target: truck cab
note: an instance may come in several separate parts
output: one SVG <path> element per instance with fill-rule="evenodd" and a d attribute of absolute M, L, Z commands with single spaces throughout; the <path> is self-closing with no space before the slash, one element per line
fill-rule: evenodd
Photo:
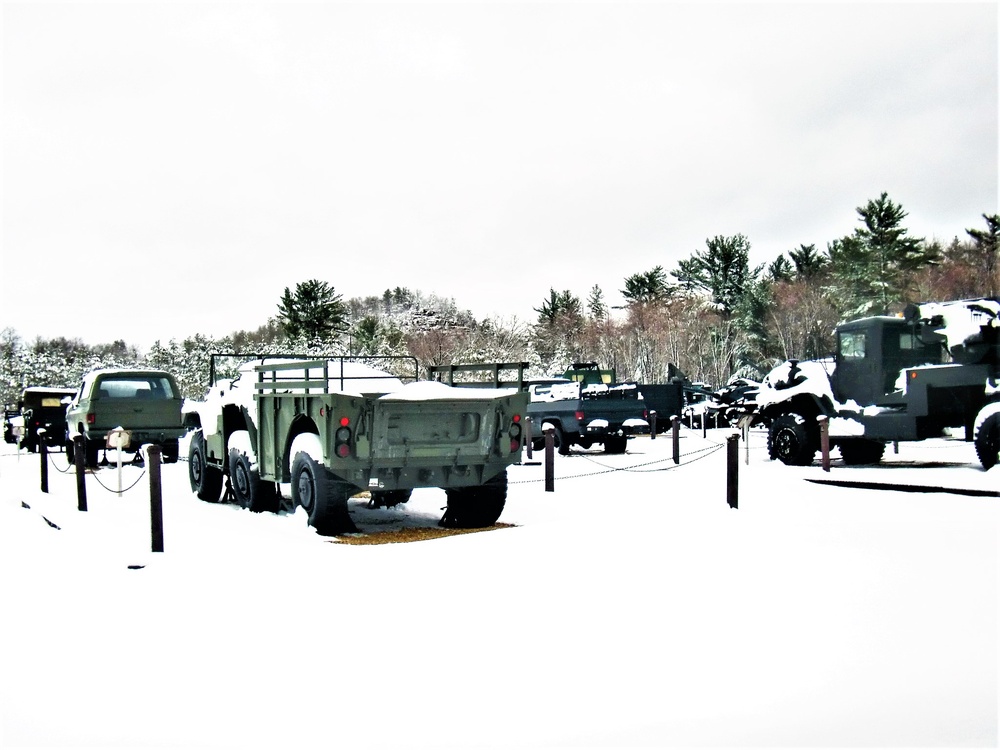
<path fill-rule="evenodd" d="M 765 378 L 757 399 L 761 417 L 769 420 L 768 455 L 787 464 L 809 465 L 821 441 L 817 417 L 826 417 L 831 448 L 838 447 L 845 464 L 878 463 L 888 442 L 924 440 L 949 434 L 947 430 L 964 427 L 966 440 L 973 442 L 985 469 L 1000 461 L 1000 298 L 909 304 L 900 317 L 873 316 L 841 324 L 836 331 L 837 347 L 834 361 L 801 362 L 793 359 L 773 369 Z"/>
<path fill-rule="evenodd" d="M 874 316 L 845 323 L 837 328 L 836 368 L 831 377 L 833 393 L 837 401 L 844 403 L 854 400 L 859 406 L 888 405 L 898 403 L 902 394 L 898 382 L 901 371 L 922 365 L 945 363 L 948 359 L 943 336 L 931 331 L 923 331 L 918 323 L 900 317 Z"/>

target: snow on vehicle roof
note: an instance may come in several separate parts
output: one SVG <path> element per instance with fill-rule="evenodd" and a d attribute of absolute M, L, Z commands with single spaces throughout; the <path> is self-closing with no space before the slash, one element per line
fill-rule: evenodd
<path fill-rule="evenodd" d="M 945 325 L 936 331 L 945 336 L 948 348 L 952 349 L 970 342 L 981 340 L 983 326 L 1000 327 L 1000 303 L 989 299 L 978 299 L 968 301 L 944 303 L 926 303 L 919 305 L 921 318 L 927 320 L 940 316 Z"/>
<path fill-rule="evenodd" d="M 810 394 L 820 398 L 828 398 L 832 404 L 835 401 L 828 375 L 828 368 L 820 361 L 803 361 L 794 363 L 786 362 L 772 369 L 763 379 L 757 398 L 758 407 L 762 409 L 773 403 L 785 401 L 799 394 Z"/>
<path fill-rule="evenodd" d="M 418 381 L 404 386 L 399 390 L 381 397 L 380 400 L 399 401 L 423 401 L 464 399 L 473 400 L 508 396 L 517 393 L 517 389 L 501 389 L 470 387 L 452 386 L 436 381 Z"/>

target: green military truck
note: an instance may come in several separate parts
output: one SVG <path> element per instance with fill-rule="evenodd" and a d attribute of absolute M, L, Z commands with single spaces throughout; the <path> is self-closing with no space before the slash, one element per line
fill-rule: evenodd
<path fill-rule="evenodd" d="M 827 419 L 830 448 L 838 448 L 845 464 L 875 464 L 881 461 L 888 442 L 916 441 L 944 436 L 953 428 L 964 428 L 966 440 L 973 442 L 983 467 L 988 469 L 1000 462 L 1000 298 L 981 298 L 943 302 L 930 302 L 908 305 L 900 317 L 874 316 L 844 323 L 836 328 L 837 347 L 834 358 L 822 361 L 789 361 L 773 369 L 763 380 L 756 398 L 758 420 L 769 423 L 768 446 L 770 457 L 789 465 L 810 465 L 820 447 L 821 436 L 818 416 Z"/>
<path fill-rule="evenodd" d="M 49 447 L 62 446 L 66 430 L 66 403 L 75 393 L 74 388 L 46 387 L 35 386 L 24 389 L 19 404 L 20 414 L 23 418 L 23 433 L 20 440 L 20 447 L 25 448 L 30 452 L 36 452 L 43 441 Z M 44 428 L 44 434 L 38 434 Z"/>
<path fill-rule="evenodd" d="M 244 363 L 232 379 L 217 379 L 216 358 L 232 355 L 213 355 L 209 391 L 204 401 L 189 406 L 188 425 L 192 430 L 189 454 L 189 476 L 192 489 L 200 499 L 215 502 L 224 496 L 253 511 L 275 511 L 303 507 L 311 525 L 324 536 L 358 531 L 348 512 L 348 498 L 368 490 L 376 506 L 393 506 L 407 501 L 414 488 L 437 487 L 446 490 L 447 506 L 440 525 L 468 528 L 494 525 L 504 508 L 507 491 L 507 466 L 519 460 L 527 395 L 516 389 L 465 389 L 420 379 L 414 358 L 264 358 Z M 407 362 L 412 362 L 412 375 L 391 375 Z M 282 498 L 282 484 L 289 485 L 290 501 Z"/>

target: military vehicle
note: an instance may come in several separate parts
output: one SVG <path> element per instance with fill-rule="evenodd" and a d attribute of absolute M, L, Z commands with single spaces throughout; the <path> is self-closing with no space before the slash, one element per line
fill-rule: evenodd
<path fill-rule="evenodd" d="M 983 467 L 989 470 L 1000 458 L 1000 300 L 993 298 L 910 304 L 899 317 L 873 316 L 845 323 L 836 328 L 836 351 L 832 359 L 812 361 L 791 360 L 773 369 L 763 380 L 756 398 L 758 420 L 768 420 L 768 448 L 770 457 L 789 465 L 809 465 L 820 446 L 819 416 L 828 418 L 830 446 L 838 448 L 845 464 L 879 463 L 889 442 L 916 441 L 944 435 L 954 428 L 965 428 L 964 438 L 973 443 Z"/>
<path fill-rule="evenodd" d="M 180 390 L 172 374 L 161 370 L 151 369 L 108 368 L 93 370 L 87 374 L 65 409 L 65 429 L 61 437 L 65 442 L 69 460 L 74 461 L 74 437 L 83 434 L 87 466 L 96 467 L 101 449 L 105 447 L 108 434 L 119 427 L 129 433 L 129 443 L 121 448 L 128 452 L 136 454 L 144 443 L 161 446 L 164 463 L 177 462 L 179 454 L 179 440 L 186 432 L 182 420 L 182 398 Z"/>
<path fill-rule="evenodd" d="M 535 426 L 532 435 L 533 448 L 540 449 L 544 444 L 543 429 L 551 426 L 555 446 L 561 455 L 568 454 L 572 444 L 587 449 L 600 444 L 606 453 L 618 454 L 626 452 L 628 440 L 634 435 L 650 433 L 653 410 L 658 415 L 657 432 L 664 432 L 670 425 L 670 416 L 680 414 L 683 403 L 681 383 L 652 385 L 613 382 L 614 370 L 600 370 L 595 363 L 575 363 L 559 378 L 524 379 L 528 364 L 521 362 L 487 365 L 445 365 L 428 367 L 428 378 L 463 387 L 511 387 L 526 391 L 531 397 L 526 411 Z"/>
<path fill-rule="evenodd" d="M 20 439 L 20 447 L 25 448 L 30 452 L 36 452 L 42 440 L 39 435 L 39 430 L 44 429 L 43 437 L 46 447 L 54 447 L 63 445 L 66 427 L 66 401 L 75 394 L 75 389 L 68 388 L 33 386 L 23 390 L 18 406 L 20 414 L 23 418 L 23 433 Z"/>
<path fill-rule="evenodd" d="M 233 379 L 217 379 L 216 359 L 233 355 L 212 354 L 212 382 L 205 400 L 189 407 L 188 424 L 193 430 L 189 454 L 189 476 L 192 489 L 200 499 L 216 502 L 224 495 L 252 511 L 304 508 L 311 526 L 324 536 L 358 531 L 348 511 L 348 498 L 368 490 L 375 506 L 393 506 L 407 501 L 415 487 L 444 488 L 448 503 L 441 521 L 442 526 L 473 528 L 493 525 L 502 513 L 507 496 L 507 467 L 519 460 L 527 395 L 512 388 L 470 390 L 418 379 L 416 360 L 409 357 L 372 357 L 361 360 L 349 357 L 266 357 L 243 363 Z M 281 484 L 290 484 L 289 502 L 281 496 Z M 413 372 L 397 374 L 408 361 Z"/>

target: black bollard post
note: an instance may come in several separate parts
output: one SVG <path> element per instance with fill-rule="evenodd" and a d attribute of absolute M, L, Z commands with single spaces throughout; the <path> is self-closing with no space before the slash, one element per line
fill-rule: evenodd
<path fill-rule="evenodd" d="M 732 508 L 738 508 L 738 449 L 739 433 L 733 433 L 727 437 L 727 499 L 728 505 Z"/>
<path fill-rule="evenodd" d="M 48 456 L 47 445 L 45 437 L 46 432 L 44 428 L 40 428 L 37 432 L 37 438 L 40 460 L 40 488 L 43 493 L 48 493 L 49 489 L 48 484 Z"/>
<path fill-rule="evenodd" d="M 555 452 L 554 429 L 551 425 L 543 428 L 543 432 L 545 437 L 545 468 L 544 491 L 549 492 L 554 492 L 554 456 Z"/>
<path fill-rule="evenodd" d="M 150 445 L 147 450 L 149 458 L 150 492 L 151 524 L 152 552 L 164 552 L 161 482 L 160 477 L 160 466 L 161 448 L 155 445 Z"/>
<path fill-rule="evenodd" d="M 650 420 L 650 433 L 651 439 L 655 439 L 657 430 L 656 427 L 657 418 L 657 414 L 655 410 L 650 410 L 649 414 Z"/>
<path fill-rule="evenodd" d="M 824 415 L 820 415 L 816 418 L 819 424 L 822 470 L 826 472 L 830 472 L 830 451 L 829 428 L 829 419 Z"/>
<path fill-rule="evenodd" d="M 74 461 L 76 472 L 76 479 L 78 499 L 78 510 L 85 512 L 88 510 L 87 505 L 86 486 L 85 481 L 86 457 L 86 439 L 81 435 L 77 435 L 73 437 L 74 455 Z"/>
<path fill-rule="evenodd" d="M 679 464 L 680 451 L 679 450 L 679 428 L 680 418 L 675 415 L 671 417 L 672 427 L 672 438 L 673 460 L 674 464 Z"/>

